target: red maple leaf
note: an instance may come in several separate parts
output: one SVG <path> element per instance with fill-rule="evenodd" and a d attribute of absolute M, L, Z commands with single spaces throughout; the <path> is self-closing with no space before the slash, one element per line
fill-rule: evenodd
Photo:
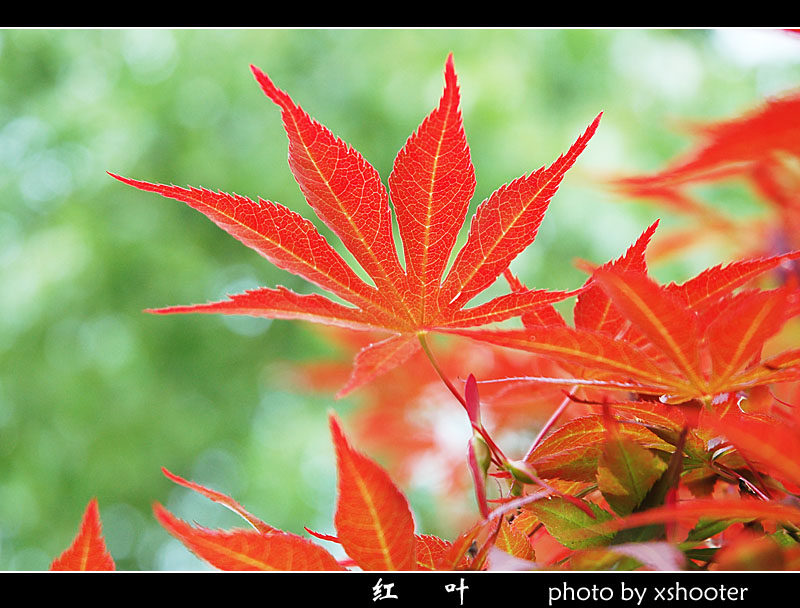
<path fill-rule="evenodd" d="M 448 273 L 444 273 L 475 190 L 475 179 L 459 107 L 460 97 L 452 56 L 446 62 L 444 91 L 438 106 L 428 115 L 397 156 L 386 189 L 375 169 L 356 151 L 316 121 L 256 67 L 251 68 L 264 93 L 280 107 L 289 143 L 289 166 L 305 198 L 316 214 L 339 238 L 373 282 L 364 282 L 306 219 L 277 203 L 202 189 L 153 184 L 113 175 L 127 184 L 186 202 L 239 240 L 281 268 L 298 275 L 350 304 L 342 305 L 320 294 L 301 295 L 282 287 L 257 289 L 214 303 L 158 309 L 150 312 L 242 314 L 285 319 L 301 319 L 359 330 L 381 330 L 392 335 L 365 348 L 356 356 L 354 372 L 340 396 L 411 358 L 420 348 L 420 340 L 427 332 L 484 325 L 512 318 L 577 293 L 521 289 L 466 309 L 467 304 L 496 280 L 520 252 L 533 242 L 550 201 L 564 177 L 595 132 L 600 118 L 599 114 L 566 153 L 551 164 L 500 187 L 476 209 L 465 245 L 458 252 Z M 400 263 L 393 234 L 390 195 L 403 245 L 405 267 Z"/>
<path fill-rule="evenodd" d="M 800 157 L 800 92 L 796 91 L 768 100 L 740 116 L 693 128 L 696 144 L 661 170 L 650 174 L 625 177 L 612 181 L 613 185 L 629 197 L 647 199 L 693 218 L 693 223 L 659 244 L 664 251 L 695 243 L 710 236 L 721 236 L 745 250 L 748 255 L 769 255 L 800 247 L 800 209 L 798 161 Z M 705 203 L 692 193 L 691 188 L 698 185 L 719 183 L 738 178 L 752 187 L 756 194 L 769 208 L 769 213 L 739 219 L 733 214 Z"/>
<path fill-rule="evenodd" d="M 748 464 L 779 481 L 792 493 L 796 493 L 800 487 L 800 425 L 797 415 L 793 416 L 780 415 L 779 411 L 772 414 L 757 414 L 745 413 L 736 408 L 721 416 L 711 414 L 704 416 L 703 423 L 712 430 L 727 439 L 736 449 L 738 453 L 746 457 Z"/>
<path fill-rule="evenodd" d="M 97 500 L 93 498 L 86 507 L 79 530 L 71 545 L 57 558 L 51 563 L 50 570 L 55 571 L 111 571 L 115 570 L 114 560 L 108 552 L 102 534 L 102 528 Z"/>
<path fill-rule="evenodd" d="M 620 181 L 620 185 L 648 187 L 676 185 L 707 181 L 718 178 L 722 174 L 747 174 L 766 164 L 777 161 L 781 155 L 800 156 L 800 91 L 769 99 L 762 105 L 732 119 L 694 127 L 698 140 L 695 146 L 664 169 L 651 175 L 627 178 Z"/>
<path fill-rule="evenodd" d="M 364 570 L 378 571 L 452 569 L 466 565 L 464 554 L 466 549 L 432 535 L 415 534 L 413 517 L 406 499 L 383 468 L 351 446 L 335 416 L 331 413 L 330 426 L 337 458 L 338 494 L 335 518 L 336 537 L 308 531 L 320 539 L 340 544 L 350 559 L 340 562 L 326 549 L 307 538 L 271 527 L 249 513 L 232 498 L 163 470 L 171 480 L 231 509 L 243 517 L 254 529 L 213 530 L 191 524 L 178 518 L 158 503 L 154 504 L 154 514 L 161 525 L 201 559 L 222 570 L 343 570 L 352 565 Z"/>

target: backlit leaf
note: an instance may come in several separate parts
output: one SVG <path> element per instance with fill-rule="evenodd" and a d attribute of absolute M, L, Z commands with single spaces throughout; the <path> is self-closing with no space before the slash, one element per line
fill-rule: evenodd
<path fill-rule="evenodd" d="M 676 522 L 695 523 L 702 518 L 711 518 L 723 520 L 763 520 L 784 522 L 796 524 L 800 523 L 800 508 L 772 501 L 701 498 L 665 505 L 629 515 L 630 516 L 597 525 L 598 531 L 607 532 L 656 523 L 667 523 Z"/>
<path fill-rule="evenodd" d="M 534 549 L 528 537 L 522 529 L 518 528 L 514 521 L 510 522 L 503 518 L 499 532 L 495 541 L 495 546 L 505 552 L 512 556 L 525 560 L 533 561 L 535 557 Z"/>
<path fill-rule="evenodd" d="M 747 365 L 755 357 L 760 357 L 762 347 L 765 341 L 779 331 L 786 320 L 787 298 L 786 291 L 782 289 L 771 291 L 756 291 L 745 294 L 732 305 L 721 312 L 709 326 L 707 332 L 715 388 L 723 391 L 729 378 L 736 372 Z M 712 391 L 717 392 L 713 387 Z"/>
<path fill-rule="evenodd" d="M 436 570 L 445 569 L 449 569 L 448 556 L 453 544 L 433 535 L 416 535 L 416 556 L 418 569 Z"/>
<path fill-rule="evenodd" d="M 615 534 L 602 528 L 604 522 L 608 522 L 614 516 L 593 503 L 585 502 L 594 514 L 594 518 L 590 517 L 585 511 L 561 497 L 553 496 L 530 504 L 527 508 L 534 512 L 545 526 L 547 530 L 558 542 L 571 549 L 582 549 L 609 544 Z"/>
<path fill-rule="evenodd" d="M 590 384 L 629 387 L 641 386 L 641 392 L 661 394 L 681 387 L 690 390 L 683 379 L 659 367 L 650 360 L 646 353 L 627 343 L 598 332 L 575 329 L 568 327 L 542 326 L 521 330 L 451 330 L 453 333 L 501 346 L 546 356 L 571 364 L 578 365 L 593 371 L 589 378 Z M 563 379 L 563 384 L 569 385 L 571 378 Z"/>
<path fill-rule="evenodd" d="M 336 451 L 339 493 L 335 517 L 338 538 L 347 554 L 364 570 L 416 570 L 414 523 L 407 501 L 382 468 L 374 462 L 353 449 L 348 442 L 335 416 L 331 414 L 330 425 Z"/>
<path fill-rule="evenodd" d="M 173 473 L 162 467 L 162 471 L 166 477 L 178 484 L 195 491 L 199 493 L 213 501 L 225 506 L 238 514 L 249 523 L 257 530 L 262 533 L 268 533 L 276 530 L 248 512 L 237 502 L 228 496 L 219 492 L 212 490 L 201 485 L 187 480 Z"/>
<path fill-rule="evenodd" d="M 594 481 L 597 473 L 598 462 L 607 440 L 607 431 L 603 416 L 593 415 L 574 419 L 566 423 L 544 439 L 531 454 L 528 461 L 535 469 L 540 478 L 557 478 L 578 481 Z M 643 426 L 636 423 L 618 422 L 618 431 L 621 438 L 634 443 L 644 448 L 660 449 L 668 453 L 675 449 L 672 446 Z"/>
<path fill-rule="evenodd" d="M 78 533 L 69 547 L 57 558 L 51 563 L 50 570 L 57 571 L 110 571 L 115 570 L 114 560 L 108 552 L 102 534 L 102 528 L 97 500 L 93 498 L 87 506 L 82 519 Z"/>
<path fill-rule="evenodd" d="M 264 534 L 256 530 L 212 530 L 190 524 L 176 517 L 157 502 L 153 508 L 156 519 L 167 531 L 178 539 L 197 556 L 220 570 L 239 571 L 302 571 L 343 570 L 335 558 L 324 549 L 307 539 L 293 534 L 279 531 Z"/>
<path fill-rule="evenodd" d="M 388 193 L 375 169 L 354 149 L 305 112 L 262 71 L 251 65 L 253 74 L 266 96 L 278 105 L 289 142 L 289 165 L 304 197 L 317 216 L 332 230 L 372 281 L 366 283 L 323 238 L 311 222 L 278 203 L 203 189 L 154 184 L 113 175 L 118 180 L 137 188 L 180 200 L 202 213 L 227 232 L 281 268 L 298 275 L 353 306 L 342 305 L 321 294 L 298 295 L 282 287 L 257 289 L 231 296 L 227 301 L 155 309 L 150 312 L 242 314 L 282 319 L 299 319 L 358 330 L 382 330 L 391 334 L 382 344 L 360 354 L 352 377 L 340 396 L 403 363 L 416 348 L 411 337 L 431 331 L 491 324 L 520 316 L 578 293 L 520 289 L 469 309 L 464 306 L 497 279 L 517 255 L 533 242 L 545 212 L 559 185 L 597 129 L 599 114 L 565 154 L 549 165 L 504 185 L 478 207 L 464 246 L 457 254 L 450 271 L 444 275 L 475 188 L 475 175 L 461 119 L 459 87 L 451 55 L 445 64 L 445 87 L 438 106 L 428 115 L 397 156 L 389 181 L 405 259 L 405 269 L 400 263 L 393 232 Z"/>
<path fill-rule="evenodd" d="M 680 301 L 643 274 L 627 272 L 623 274 L 602 269 L 595 272 L 593 277 L 601 286 L 618 309 L 643 333 L 668 356 L 675 365 L 691 382 L 694 386 L 702 389 L 706 384 L 700 364 L 699 346 L 700 342 L 700 333 L 695 316 L 685 309 Z"/>
<path fill-rule="evenodd" d="M 617 433 L 611 433 L 603 448 L 599 458 L 597 476 L 598 488 L 614 511 L 620 515 L 626 515 L 634 511 L 643 500 L 654 483 L 667 468 L 666 463 L 647 449 L 628 439 L 619 437 Z"/>
<path fill-rule="evenodd" d="M 574 309 L 574 321 L 577 328 L 602 332 L 616 337 L 625 327 L 626 321 L 613 306 L 610 300 L 599 285 L 594 285 L 578 296 Z M 655 221 L 619 259 L 605 264 L 602 269 L 614 269 L 625 272 L 636 272 L 645 274 L 647 270 L 645 259 L 645 250 L 658 224 Z"/>
<path fill-rule="evenodd" d="M 789 253 L 769 257 L 741 260 L 725 265 L 720 265 L 704 270 L 694 277 L 680 284 L 671 283 L 664 287 L 669 292 L 680 297 L 687 307 L 697 311 L 702 311 L 705 307 L 718 301 L 735 290 L 767 272 L 793 260 L 800 258 L 800 250 Z"/>
<path fill-rule="evenodd" d="M 738 416 L 709 417 L 705 420 L 706 424 L 725 437 L 752 462 L 758 465 L 775 477 L 800 485 L 800 431 L 775 419 L 766 419 L 752 415 L 742 414 Z"/>

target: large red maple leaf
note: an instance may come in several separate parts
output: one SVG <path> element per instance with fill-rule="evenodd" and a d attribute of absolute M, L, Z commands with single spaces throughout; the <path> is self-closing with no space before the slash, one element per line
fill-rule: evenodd
<path fill-rule="evenodd" d="M 340 304 L 318 293 L 301 295 L 282 287 L 255 289 L 220 302 L 160 309 L 150 312 L 240 314 L 285 319 L 301 319 L 359 330 L 384 330 L 392 335 L 365 348 L 357 355 L 352 376 L 339 396 L 406 361 L 421 348 L 420 338 L 430 331 L 478 326 L 513 318 L 578 293 L 525 289 L 502 295 L 480 305 L 465 308 L 474 297 L 490 286 L 520 252 L 533 242 L 547 208 L 565 174 L 585 148 L 600 122 L 599 114 L 568 151 L 551 164 L 500 187 L 476 209 L 465 245 L 459 250 L 448 273 L 444 273 L 475 190 L 475 176 L 459 110 L 460 94 L 451 54 L 446 62 L 444 91 L 438 106 L 428 115 L 397 156 L 386 189 L 375 169 L 355 150 L 314 119 L 256 67 L 250 66 L 264 93 L 280 107 L 289 143 L 289 166 L 313 212 L 340 238 L 373 283 L 362 280 L 308 220 L 278 203 L 210 190 L 154 184 L 112 175 L 129 185 L 183 201 L 207 216 L 221 228 L 281 268 L 298 275 L 352 305 Z M 406 265 L 400 265 L 393 232 L 389 199 L 393 203 Z"/>

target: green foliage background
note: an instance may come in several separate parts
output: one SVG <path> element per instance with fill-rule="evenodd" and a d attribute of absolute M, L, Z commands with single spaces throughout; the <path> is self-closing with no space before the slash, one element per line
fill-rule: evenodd
<path fill-rule="evenodd" d="M 453 51 L 463 97 L 463 113 L 479 184 L 472 208 L 500 185 L 557 158 L 601 109 L 605 113 L 598 133 L 556 197 L 535 244 L 512 266 L 531 287 L 575 288 L 584 278 L 571 264 L 576 256 L 600 263 L 620 253 L 659 213 L 655 210 L 621 201 L 595 180 L 608 174 L 654 170 L 687 145 L 679 121 L 717 119 L 734 115 L 800 82 L 800 39 L 783 32 L 680 30 L 324 30 L 0 30 L 0 570 L 43 570 L 70 542 L 88 499 L 98 496 L 108 545 L 121 570 L 191 570 L 205 567 L 155 523 L 149 510 L 154 499 L 208 527 L 241 525 L 235 516 L 163 478 L 160 466 L 230 494 L 270 524 L 290 531 L 331 530 L 336 478 L 325 413 L 333 407 L 344 416 L 359 404 L 358 394 L 336 403 L 328 394 L 309 394 L 293 382 L 283 363 L 334 355 L 307 324 L 201 315 L 160 317 L 141 313 L 144 308 L 209 301 L 252 287 L 281 284 L 302 292 L 309 286 L 269 264 L 183 204 L 127 188 L 106 175 L 110 171 L 150 181 L 209 187 L 279 201 L 312 218 L 286 164 L 287 145 L 277 110 L 256 86 L 247 65 L 256 63 L 312 115 L 361 152 L 387 178 L 395 153 L 440 98 L 445 57 Z M 406 487 L 421 531 L 452 535 L 442 509 L 425 491 Z M 654 270 L 662 278 L 679 277 L 726 258 L 727 252 L 705 250 Z M 747 193 L 727 192 L 723 204 L 748 210 Z"/>

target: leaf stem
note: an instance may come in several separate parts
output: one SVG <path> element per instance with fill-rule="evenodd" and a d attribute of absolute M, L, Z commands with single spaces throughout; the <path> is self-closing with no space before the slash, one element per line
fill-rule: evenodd
<path fill-rule="evenodd" d="M 435 358 L 424 333 L 418 333 L 417 336 L 423 350 L 440 378 L 450 391 L 456 398 L 468 414 L 469 412 L 465 397 L 463 396 L 442 371 Z M 472 423 L 472 428 L 481 435 L 489 447 L 492 455 L 492 460 L 496 465 L 500 466 L 507 460 L 504 454 L 481 424 Z"/>
<path fill-rule="evenodd" d="M 425 333 L 418 333 L 417 336 L 423 350 L 440 378 L 451 392 L 466 410 L 467 408 L 466 400 L 445 375 L 439 366 L 431 350 L 426 337 Z"/>
<path fill-rule="evenodd" d="M 562 401 L 540 430 L 526 454 L 523 460 L 528 462 L 534 451 L 557 421 L 571 401 L 572 396 L 577 387 L 573 386 L 569 389 L 569 393 Z"/>

